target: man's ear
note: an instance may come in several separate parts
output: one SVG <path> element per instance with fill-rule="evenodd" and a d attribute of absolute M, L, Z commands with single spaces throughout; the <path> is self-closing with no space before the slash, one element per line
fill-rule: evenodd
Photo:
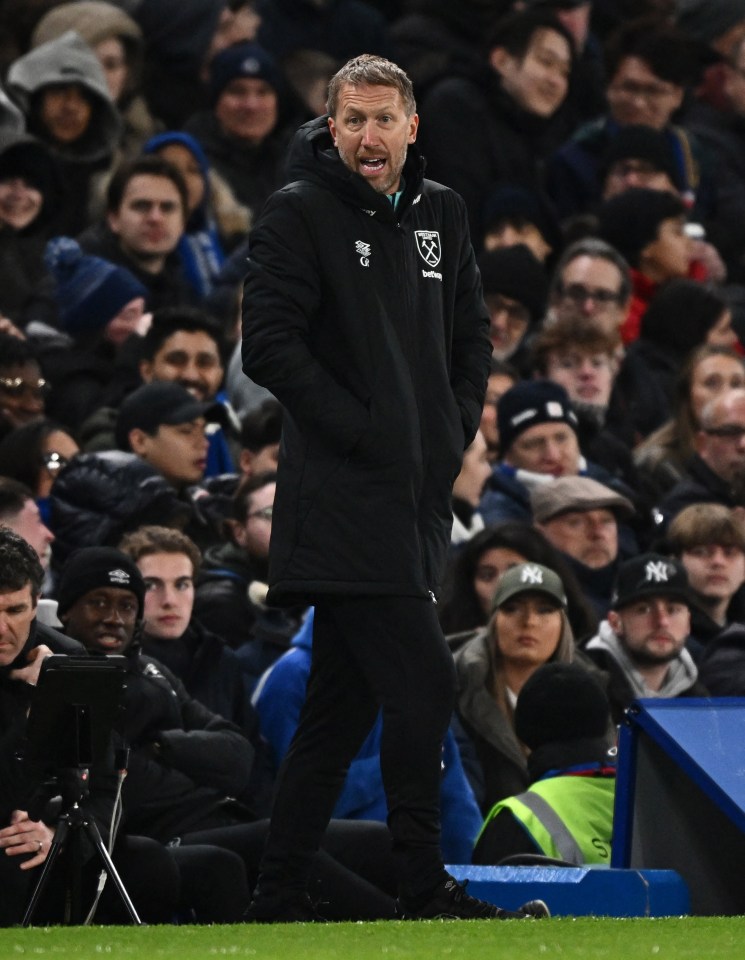
<path fill-rule="evenodd" d="M 327 121 L 329 129 L 335 147 L 337 144 L 337 139 L 336 128 L 335 123 L 333 117 L 329 116 Z"/>
<path fill-rule="evenodd" d="M 119 215 L 117 211 L 107 211 L 106 218 L 107 225 L 114 234 L 118 235 L 120 220 Z"/>
<path fill-rule="evenodd" d="M 240 547 L 245 548 L 246 544 L 245 539 L 245 532 L 244 525 L 235 519 L 227 518 L 224 522 L 225 526 L 234 542 Z"/>
<path fill-rule="evenodd" d="M 140 359 L 138 367 L 140 376 L 144 383 L 151 383 L 153 379 L 152 371 L 153 365 L 152 361 L 147 359 Z"/>
<path fill-rule="evenodd" d="M 610 610 L 607 614 L 607 620 L 612 629 L 617 636 L 622 637 L 623 635 L 623 624 L 618 612 L 614 610 Z"/>
<path fill-rule="evenodd" d="M 144 456 L 147 448 L 147 443 L 149 436 L 145 431 L 139 428 L 133 428 L 128 435 L 128 440 L 131 451 L 140 456 Z"/>
<path fill-rule="evenodd" d="M 489 63 L 493 70 L 502 75 L 506 68 L 508 61 L 513 58 L 505 48 L 497 46 L 492 48 L 489 54 Z"/>

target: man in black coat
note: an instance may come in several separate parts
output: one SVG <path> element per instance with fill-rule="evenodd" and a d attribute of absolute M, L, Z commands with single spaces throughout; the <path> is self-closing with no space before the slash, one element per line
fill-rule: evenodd
<path fill-rule="evenodd" d="M 313 658 L 305 706 L 280 775 L 269 838 L 252 907 L 254 920 L 307 920 L 314 915 L 306 893 L 309 864 L 329 820 L 348 767 L 383 707 L 381 762 L 389 809 L 388 822 L 400 860 L 399 915 L 415 917 L 503 915 L 504 911 L 469 897 L 444 870 L 439 843 L 439 794 L 442 745 L 454 703 L 454 668 L 434 610 L 452 525 L 451 486 L 479 423 L 489 365 L 488 322 L 462 200 L 450 190 L 423 178 L 423 164 L 415 147 L 418 119 L 410 81 L 397 65 L 367 54 L 348 62 L 330 82 L 328 114 L 301 127 L 290 150 L 290 184 L 271 198 L 254 230 L 244 293 L 243 364 L 248 377 L 270 389 L 285 408 L 270 552 L 268 602 L 291 603 L 301 599 L 315 603 Z"/>
<path fill-rule="evenodd" d="M 37 868 L 46 861 L 54 834 L 55 821 L 49 818 L 47 810 L 42 814 L 49 822 L 29 816 L 30 802 L 38 785 L 28 767 L 19 760 L 26 729 L 26 718 L 43 660 L 52 653 L 85 654 L 80 645 L 36 621 L 36 609 L 44 573 L 34 549 L 16 533 L 0 525 L 0 890 L 0 927 L 20 922 L 31 885 L 39 878 Z M 108 793 L 93 789 L 90 808 L 99 822 L 108 821 L 113 801 L 113 787 Z"/>

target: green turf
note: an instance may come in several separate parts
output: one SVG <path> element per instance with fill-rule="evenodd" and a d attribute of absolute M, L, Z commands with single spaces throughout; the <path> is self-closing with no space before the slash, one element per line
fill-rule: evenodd
<path fill-rule="evenodd" d="M 306 925 L 116 928 L 61 928 L 0 931 L 0 960 L 20 958 L 120 958 L 128 960 L 201 960 L 224 957 L 246 957 L 261 960 L 415 960 L 575 960 L 724 960 L 745 958 L 745 917 L 729 918 L 673 918 L 644 920 L 554 919 L 548 921 L 499 923 L 487 921 Z"/>

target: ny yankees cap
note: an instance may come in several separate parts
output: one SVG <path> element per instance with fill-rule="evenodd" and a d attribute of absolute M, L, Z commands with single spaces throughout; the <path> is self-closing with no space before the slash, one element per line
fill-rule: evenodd
<path fill-rule="evenodd" d="M 549 597 L 562 607 L 566 607 L 567 600 L 563 584 L 559 576 L 552 570 L 538 563 L 524 563 L 508 569 L 499 581 L 492 602 L 492 611 L 496 610 L 510 599 L 524 593 L 540 593 Z"/>
<path fill-rule="evenodd" d="M 664 597 L 678 600 L 690 606 L 691 598 L 686 570 L 680 560 L 655 553 L 646 553 L 626 561 L 619 569 L 611 604 L 611 609 L 618 610 L 647 597 Z"/>

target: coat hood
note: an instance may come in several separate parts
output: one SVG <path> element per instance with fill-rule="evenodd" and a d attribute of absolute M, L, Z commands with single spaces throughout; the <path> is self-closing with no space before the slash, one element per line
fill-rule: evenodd
<path fill-rule="evenodd" d="M 4 89 L 0 88 L 0 130 L 15 133 L 20 133 L 24 130 L 25 124 L 23 114 L 11 100 Z"/>
<path fill-rule="evenodd" d="M 104 74 L 97 57 L 76 31 L 67 31 L 63 35 L 36 48 L 13 63 L 7 77 L 8 90 L 22 108 L 31 126 L 35 95 L 48 86 L 77 83 L 90 94 L 95 105 L 90 127 L 90 137 L 87 132 L 82 139 L 87 140 L 84 152 L 78 150 L 70 151 L 71 155 L 79 159 L 92 160 L 102 158 L 113 151 L 121 135 L 122 121 L 116 107 L 110 97 Z"/>
<path fill-rule="evenodd" d="M 193 156 L 198 163 L 204 184 L 204 194 L 201 204 L 191 215 L 190 220 L 196 218 L 200 221 L 199 226 L 201 226 L 206 217 L 206 210 L 209 204 L 211 191 L 210 164 L 202 146 L 198 140 L 190 134 L 180 131 L 169 131 L 152 136 L 142 147 L 142 154 L 154 154 L 165 147 L 175 144 L 185 147 Z"/>
<path fill-rule="evenodd" d="M 404 190 L 396 211 L 387 197 L 374 190 L 363 177 L 346 167 L 334 146 L 328 126 L 328 116 L 324 115 L 307 122 L 299 128 L 290 144 L 288 154 L 288 181 L 305 180 L 329 187 L 346 202 L 389 221 L 398 220 L 403 210 L 411 204 L 421 190 L 424 172 L 424 160 L 415 144 L 409 146 L 402 176 Z"/>
<path fill-rule="evenodd" d="M 143 45 L 143 36 L 140 27 L 124 10 L 105 0 L 77 0 L 51 9 L 39 21 L 32 34 L 31 45 L 35 48 L 56 39 L 69 31 L 76 31 L 88 45 L 92 46 L 112 37 L 120 38 L 128 47 L 131 42 L 141 49 Z"/>

